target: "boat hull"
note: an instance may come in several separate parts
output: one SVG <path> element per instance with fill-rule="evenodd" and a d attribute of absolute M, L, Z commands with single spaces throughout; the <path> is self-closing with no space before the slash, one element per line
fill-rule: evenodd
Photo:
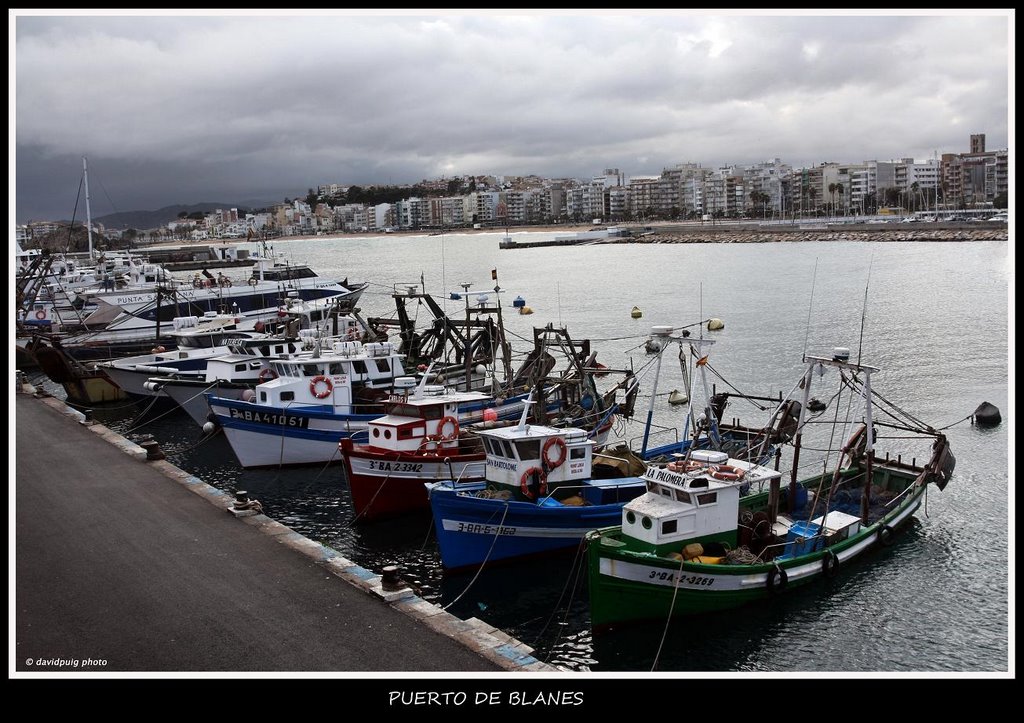
<path fill-rule="evenodd" d="M 550 500 L 545 504 L 477 497 L 465 493 L 482 491 L 485 487 L 483 482 L 454 486 L 447 481 L 430 486 L 429 496 L 443 567 L 451 571 L 578 547 L 585 534 L 612 521 L 619 521 L 627 495 L 620 502 L 582 506 L 566 506 Z M 636 495 L 643 491 L 642 485 L 636 485 Z"/>
<path fill-rule="evenodd" d="M 364 520 L 376 520 L 404 514 L 429 510 L 430 506 L 425 483 L 446 479 L 455 479 L 465 482 L 481 481 L 484 477 L 486 456 L 483 452 L 476 454 L 450 455 L 430 456 L 353 448 L 343 452 L 346 474 L 357 519 Z"/>
<path fill-rule="evenodd" d="M 833 575 L 845 565 L 877 545 L 891 543 L 891 531 L 911 518 L 922 502 L 924 490 L 923 484 L 907 494 L 899 505 L 879 520 L 843 541 L 814 552 L 765 564 L 738 565 L 683 562 L 654 554 L 631 551 L 614 536 L 619 526 L 591 532 L 586 537 L 589 592 L 592 630 L 599 632 L 630 623 L 665 621 L 670 614 L 680 616 L 727 610 L 772 599 L 787 591 Z"/>

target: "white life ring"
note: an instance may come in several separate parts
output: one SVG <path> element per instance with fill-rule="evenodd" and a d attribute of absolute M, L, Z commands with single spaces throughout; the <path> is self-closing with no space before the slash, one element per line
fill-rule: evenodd
<path fill-rule="evenodd" d="M 743 479 L 745 475 L 745 471 L 737 467 L 725 464 L 712 466 L 709 470 L 709 474 L 714 478 L 723 481 L 739 481 Z"/>
<path fill-rule="evenodd" d="M 37 320 L 43 320 L 46 318 L 46 314 L 45 310 L 40 309 L 36 311 L 35 316 Z"/>
<path fill-rule="evenodd" d="M 250 277 L 247 282 L 250 286 L 254 287 L 258 285 L 258 280 L 254 277 Z"/>
<path fill-rule="evenodd" d="M 260 383 L 262 383 L 273 379 L 278 378 L 278 373 L 271 368 L 267 367 L 259 371 L 258 379 Z"/>
<path fill-rule="evenodd" d="M 333 390 L 333 385 L 331 381 L 328 377 L 321 375 L 317 375 L 310 381 L 310 390 L 314 397 L 318 399 L 323 399 L 329 396 Z M 322 381 L 325 385 L 323 391 L 318 391 L 318 386 Z"/>

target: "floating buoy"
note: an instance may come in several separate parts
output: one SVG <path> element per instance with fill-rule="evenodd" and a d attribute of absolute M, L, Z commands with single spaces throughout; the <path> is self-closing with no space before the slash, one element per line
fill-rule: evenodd
<path fill-rule="evenodd" d="M 529 315 L 533 313 L 533 309 L 527 306 L 523 306 L 519 308 L 519 313 L 522 315 Z"/>
<path fill-rule="evenodd" d="M 708 319 L 707 328 L 709 331 L 720 330 L 724 328 L 724 323 L 721 319 L 715 318 Z"/>
<path fill-rule="evenodd" d="M 828 406 L 823 402 L 816 398 L 812 398 L 808 403 L 807 407 L 809 411 L 814 412 L 819 412 L 825 410 Z"/>
<path fill-rule="evenodd" d="M 669 394 L 668 399 L 669 404 L 676 405 L 688 403 L 689 399 L 687 392 L 675 389 Z"/>
<path fill-rule="evenodd" d="M 631 313 L 631 318 L 638 319 L 642 317 L 642 311 L 637 306 L 633 306 Z"/>
<path fill-rule="evenodd" d="M 514 299 L 513 304 L 513 308 L 521 308 L 525 307 L 525 301 L 522 296 L 518 296 Z"/>
<path fill-rule="evenodd" d="M 1001 416 L 998 408 L 986 401 L 981 404 L 975 411 L 973 415 L 976 423 L 980 426 L 998 426 L 1001 422 Z"/>

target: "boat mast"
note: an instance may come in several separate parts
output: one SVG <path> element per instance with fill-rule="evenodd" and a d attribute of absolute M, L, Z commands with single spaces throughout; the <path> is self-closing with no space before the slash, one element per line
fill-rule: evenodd
<path fill-rule="evenodd" d="M 865 448 L 866 460 L 865 481 L 861 502 L 861 514 L 862 524 L 866 526 L 868 522 L 870 495 L 873 473 L 873 461 L 874 457 L 873 446 L 872 406 L 870 376 L 872 369 L 863 367 L 865 375 L 864 389 L 863 391 L 865 402 L 866 446 Z"/>
<path fill-rule="evenodd" d="M 663 326 L 656 326 L 651 328 L 651 333 L 658 341 L 659 346 L 655 374 L 645 428 L 641 453 L 642 458 L 646 456 L 650 431 L 653 418 L 657 387 L 664 349 L 666 348 L 671 332 L 671 327 Z"/>
<path fill-rule="evenodd" d="M 90 198 L 87 172 L 87 160 L 83 155 L 83 172 L 86 203 L 87 229 L 89 256 L 90 262 L 94 262 L 91 220 Z"/>
<path fill-rule="evenodd" d="M 819 360 L 813 357 L 805 357 L 805 361 L 810 360 L 802 382 L 803 393 L 794 442 L 794 449 L 788 497 L 788 505 L 790 513 L 794 512 L 798 485 L 797 480 L 803 427 L 805 422 L 807 406 L 809 401 L 812 377 L 815 364 Z M 776 496 L 775 503 L 769 502 L 771 523 L 775 524 L 778 511 L 778 500 Z"/>

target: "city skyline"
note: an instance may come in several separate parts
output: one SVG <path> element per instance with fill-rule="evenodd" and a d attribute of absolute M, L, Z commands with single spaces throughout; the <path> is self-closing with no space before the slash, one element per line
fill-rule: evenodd
<path fill-rule="evenodd" d="M 495 13 L 327 13 L 263 15 L 214 13 L 156 17 L 136 11 L 32 11 L 11 11 L 16 40 L 11 68 L 13 206 L 17 220 L 71 217 L 81 176 L 81 156 L 88 156 L 93 215 L 206 202 L 273 202 L 324 185 L 410 185 L 429 178 L 476 175 L 587 178 L 615 166 L 627 177 L 653 175 L 680 163 L 747 165 L 778 157 L 795 168 L 828 162 L 855 163 L 966 152 L 971 133 L 986 133 L 989 150 L 1012 145 L 1012 10 L 977 11 L 811 12 L 752 16 L 730 11 L 552 15 L 540 11 Z"/>

